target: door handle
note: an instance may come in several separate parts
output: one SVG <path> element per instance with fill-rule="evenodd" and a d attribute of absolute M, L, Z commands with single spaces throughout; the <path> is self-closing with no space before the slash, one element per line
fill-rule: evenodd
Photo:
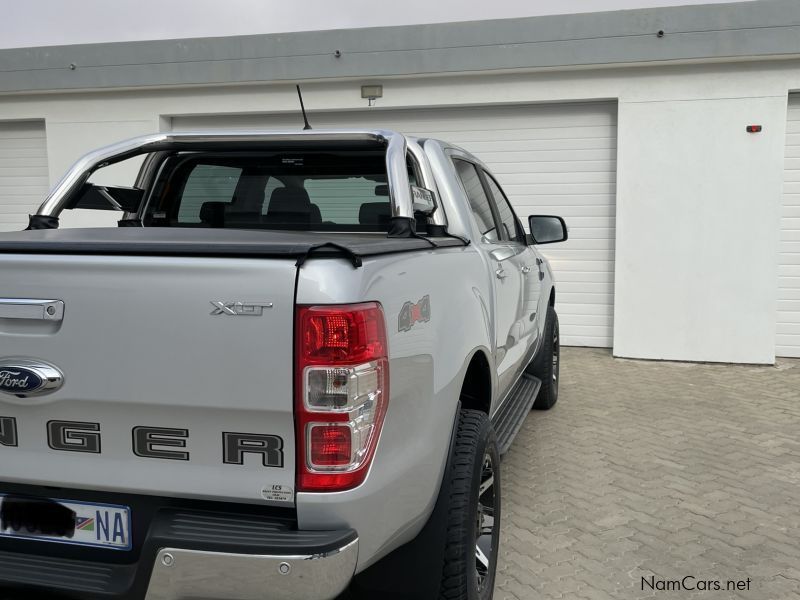
<path fill-rule="evenodd" d="M 28 299 L 6 298 L 0 298 L 0 318 L 13 319 L 46 320 L 44 321 L 62 321 L 64 312 L 64 302 L 60 300 Z"/>
<path fill-rule="evenodd" d="M 496 275 L 498 279 L 505 279 L 507 276 L 504 270 L 505 269 L 500 268 L 496 270 Z"/>
<path fill-rule="evenodd" d="M 543 260 L 541 258 L 537 257 L 536 258 L 536 262 L 537 266 L 543 264 Z"/>
<path fill-rule="evenodd" d="M 521 272 L 526 275 L 529 273 L 530 273 L 531 269 L 528 265 L 525 265 L 521 268 Z"/>

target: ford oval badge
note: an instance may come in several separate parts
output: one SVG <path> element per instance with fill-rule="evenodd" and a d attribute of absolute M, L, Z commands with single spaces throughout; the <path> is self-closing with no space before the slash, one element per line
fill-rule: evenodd
<path fill-rule="evenodd" d="M 64 379 L 63 374 L 54 366 L 44 362 L 32 359 L 14 358 L 0 359 L 0 392 L 22 397 L 36 396 L 53 392 L 62 386 Z"/>

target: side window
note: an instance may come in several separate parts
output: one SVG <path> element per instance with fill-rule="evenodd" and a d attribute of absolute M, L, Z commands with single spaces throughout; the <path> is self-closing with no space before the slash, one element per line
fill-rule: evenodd
<path fill-rule="evenodd" d="M 200 223 L 200 212 L 203 204 L 207 202 L 218 202 L 231 203 L 242 171 L 240 168 L 208 164 L 198 164 L 191 172 L 188 177 L 180 201 L 178 219 L 179 223 Z"/>
<path fill-rule="evenodd" d="M 488 172 L 484 171 L 488 186 L 495 202 L 503 231 L 503 239 L 505 239 L 522 243 L 519 233 L 516 219 L 514 213 L 506 196 L 492 176 Z"/>
<path fill-rule="evenodd" d="M 452 160 L 466 192 L 471 209 L 479 228 L 481 234 L 489 241 L 495 242 L 499 240 L 489 199 L 486 194 L 482 184 L 476 167 L 471 163 L 458 159 Z"/>
<path fill-rule="evenodd" d="M 407 170 L 408 174 L 409 184 L 413 186 L 422 186 L 418 172 L 418 166 L 416 161 L 413 156 L 409 153 L 407 157 Z"/>

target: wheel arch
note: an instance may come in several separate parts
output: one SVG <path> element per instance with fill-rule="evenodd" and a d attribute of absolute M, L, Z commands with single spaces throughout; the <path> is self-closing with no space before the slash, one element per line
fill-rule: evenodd
<path fill-rule="evenodd" d="M 487 353 L 484 349 L 480 348 L 474 350 L 465 363 L 467 365 L 464 374 L 459 398 L 463 409 L 478 410 L 488 415 L 491 413 L 493 382 L 491 367 Z"/>

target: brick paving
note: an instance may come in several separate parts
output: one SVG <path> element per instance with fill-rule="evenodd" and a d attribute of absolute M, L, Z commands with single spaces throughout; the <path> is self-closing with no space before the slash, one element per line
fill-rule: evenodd
<path fill-rule="evenodd" d="M 503 528 L 495 599 L 518 600 L 561 598 L 589 599 L 688 598 L 800 599 L 800 360 L 780 360 L 777 367 L 692 364 L 613 359 L 608 350 L 564 348 L 562 360 L 562 378 L 559 403 L 550 412 L 532 412 L 503 463 Z M 659 590 L 686 576 L 695 587 L 700 580 L 719 581 L 724 591 Z M 749 591 L 725 591 L 728 580 L 745 582 L 750 577 Z M 657 590 L 642 586 L 642 577 L 654 580 Z"/>

